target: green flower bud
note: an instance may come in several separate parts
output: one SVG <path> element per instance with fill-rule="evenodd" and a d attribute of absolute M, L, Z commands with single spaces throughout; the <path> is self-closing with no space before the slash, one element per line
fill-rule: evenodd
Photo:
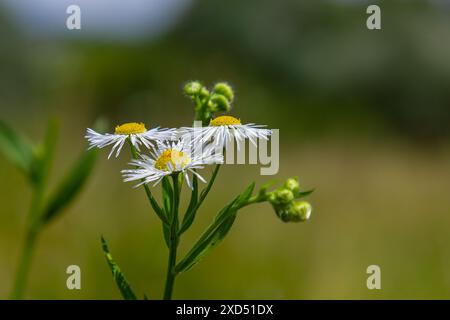
<path fill-rule="evenodd" d="M 289 206 L 272 203 L 272 205 L 274 209 L 276 214 L 283 222 L 288 222 L 289 220 L 289 216 L 288 207 Z"/>
<path fill-rule="evenodd" d="M 303 201 L 293 202 L 291 209 L 291 221 L 295 222 L 304 221 L 308 220 L 310 218 L 312 211 L 312 206 L 307 202 Z"/>
<path fill-rule="evenodd" d="M 280 219 L 284 222 L 288 222 L 292 221 L 290 219 L 290 215 L 288 211 L 282 209 L 278 215 L 279 215 Z"/>
<path fill-rule="evenodd" d="M 305 221 L 309 219 L 312 211 L 312 207 L 309 203 L 302 201 L 297 202 L 291 202 L 287 204 L 280 204 L 272 203 L 273 207 L 278 217 L 284 222 L 300 222 Z"/>
<path fill-rule="evenodd" d="M 204 87 L 203 86 L 200 90 L 199 95 L 202 99 L 205 98 L 209 97 L 210 93 L 208 89 Z"/>
<path fill-rule="evenodd" d="M 276 196 L 274 192 L 271 192 L 266 194 L 267 200 L 268 201 L 273 204 L 274 203 L 276 202 Z"/>
<path fill-rule="evenodd" d="M 216 84 L 213 90 L 213 92 L 224 96 L 228 101 L 229 103 L 233 102 L 234 98 L 234 94 L 233 90 L 230 85 L 224 82 L 220 82 Z"/>
<path fill-rule="evenodd" d="M 201 91 L 203 87 L 201 83 L 197 81 L 191 81 L 187 83 L 186 84 L 184 87 L 184 93 L 190 96 L 193 96 L 197 94 Z"/>
<path fill-rule="evenodd" d="M 208 107 L 209 107 L 214 111 L 226 111 L 226 112 L 230 110 L 230 105 L 228 100 L 224 95 L 220 94 L 214 94 L 216 93 L 212 94 L 208 103 Z"/>
<path fill-rule="evenodd" d="M 285 187 L 290 190 L 295 194 L 299 192 L 300 192 L 299 182 L 298 182 L 297 178 L 289 178 L 285 183 Z"/>
<path fill-rule="evenodd" d="M 286 189 L 283 189 L 275 191 L 275 201 L 278 203 L 283 204 L 287 204 L 294 200 L 294 195 L 291 190 Z"/>

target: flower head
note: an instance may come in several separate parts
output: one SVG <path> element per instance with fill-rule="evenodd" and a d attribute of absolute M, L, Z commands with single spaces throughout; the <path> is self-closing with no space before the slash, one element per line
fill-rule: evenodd
<path fill-rule="evenodd" d="M 282 221 L 287 222 L 301 222 L 305 221 L 309 219 L 311 215 L 312 209 L 311 205 L 305 201 L 293 201 L 286 205 L 275 205 L 273 204 L 275 211 L 277 215 Z"/>
<path fill-rule="evenodd" d="M 272 131 L 268 129 L 264 129 L 265 125 L 257 125 L 252 123 L 248 124 L 242 124 L 241 120 L 232 116 L 224 115 L 215 118 L 211 120 L 208 126 L 204 127 L 186 128 L 182 128 L 180 131 L 186 135 L 194 135 L 193 142 L 200 142 L 204 144 L 211 142 L 216 148 L 223 148 L 227 146 L 227 144 L 235 140 L 238 142 L 249 139 L 252 144 L 256 146 L 256 139 L 262 139 L 267 140 L 272 133 Z"/>
<path fill-rule="evenodd" d="M 147 130 L 144 124 L 132 122 L 119 125 L 115 127 L 115 131 L 112 135 L 111 133 L 101 134 L 89 128 L 87 129 L 85 138 L 89 141 L 89 148 L 95 148 L 93 147 L 101 148 L 112 145 L 112 147 L 108 157 L 109 158 L 115 153 L 116 158 L 119 155 L 121 150 L 128 138 L 133 145 L 139 152 L 141 144 L 150 149 L 152 141 L 167 140 L 173 139 L 175 135 L 175 129 L 165 129 L 155 128 Z"/>
<path fill-rule="evenodd" d="M 203 147 L 203 150 L 186 140 L 182 139 L 175 142 L 171 141 L 165 142 L 158 142 L 155 149 L 150 151 L 150 156 L 142 155 L 140 159 L 136 159 L 130 162 L 130 165 L 135 166 L 135 169 L 122 170 L 122 172 L 125 182 L 132 181 L 140 181 L 138 185 L 154 182 L 154 185 L 158 184 L 164 177 L 176 173 L 182 173 L 189 187 L 193 188 L 188 173 L 195 175 L 203 182 L 207 182 L 193 169 L 203 169 L 205 164 L 206 165 L 224 162 L 222 154 L 214 154 L 212 147 Z"/>

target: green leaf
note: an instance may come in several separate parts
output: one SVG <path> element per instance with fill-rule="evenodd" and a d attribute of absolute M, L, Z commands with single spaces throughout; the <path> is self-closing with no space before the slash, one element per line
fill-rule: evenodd
<path fill-rule="evenodd" d="M 162 189 L 163 205 L 166 216 L 168 221 L 172 221 L 171 213 L 171 206 L 173 199 L 173 190 L 169 180 L 166 176 L 162 180 Z"/>
<path fill-rule="evenodd" d="M 295 195 L 296 200 L 297 199 L 305 197 L 314 192 L 314 189 L 310 189 L 312 190 L 304 191 L 300 192 Z"/>
<path fill-rule="evenodd" d="M 203 202 L 211 189 L 220 168 L 220 164 L 217 164 L 209 181 L 206 187 L 202 191 L 199 198 L 195 203 L 195 205 L 190 203 L 185 215 L 183 219 L 182 225 L 178 233 L 180 236 L 184 232 L 190 227 L 194 220 L 197 212 Z M 191 196 L 191 202 L 194 202 L 193 198 L 197 198 L 198 188 L 198 183 L 194 174 L 194 190 L 196 193 Z"/>
<path fill-rule="evenodd" d="M 213 222 L 197 241 L 192 248 L 176 267 L 176 272 L 184 272 L 188 270 L 201 260 L 207 253 L 220 243 L 229 231 L 236 217 L 236 211 L 233 206 L 239 198 L 236 198 L 220 211 Z"/>
<path fill-rule="evenodd" d="M 149 188 L 146 184 L 144 184 L 144 188 L 146 193 L 147 198 L 149 201 L 153 209 L 157 215 L 161 220 L 164 224 L 168 224 L 167 218 L 164 211 L 159 205 L 155 198 L 153 196 Z"/>
<path fill-rule="evenodd" d="M 31 180 L 36 184 L 44 185 L 49 175 L 55 150 L 58 133 L 58 123 L 54 120 L 50 120 L 47 126 L 47 128 L 43 142 L 37 147 L 35 151 L 30 174 Z"/>
<path fill-rule="evenodd" d="M 129 284 L 116 262 L 113 259 L 109 251 L 107 243 L 105 239 L 101 237 L 102 246 L 105 257 L 109 267 L 112 271 L 113 277 L 122 295 L 125 300 L 137 300 L 136 296 L 131 288 Z"/>
<path fill-rule="evenodd" d="M 254 182 L 248 186 L 245 191 L 228 204 L 217 214 L 215 219 L 213 222 L 197 241 L 187 254 L 179 263 L 176 267 L 176 272 L 183 272 L 188 270 L 201 260 L 201 259 L 222 241 L 228 233 L 232 226 L 235 220 L 237 212 L 240 206 L 248 200 L 251 196 L 255 186 Z"/>
<path fill-rule="evenodd" d="M 183 218 L 182 224 L 180 229 L 179 232 L 180 235 L 190 227 L 194 221 L 197 210 L 198 196 L 198 179 L 196 175 L 193 175 L 193 189 L 191 193 L 191 198 L 187 209 L 185 214 Z"/>
<path fill-rule="evenodd" d="M 42 213 L 42 222 L 47 223 L 52 219 L 56 217 L 59 212 L 70 204 L 76 196 L 81 190 L 84 185 L 94 166 L 96 160 L 97 152 L 95 149 L 91 149 L 90 151 L 84 152 L 72 168 L 68 174 L 62 181 L 59 186 L 51 197 Z"/>
<path fill-rule="evenodd" d="M 15 165 L 28 175 L 31 176 L 31 164 L 33 160 L 33 152 L 31 144 L 28 142 L 21 136 L 12 130 L 11 128 L 1 121 L 0 122 L 0 151 Z"/>
<path fill-rule="evenodd" d="M 255 182 L 254 182 L 250 184 L 246 189 L 238 198 L 236 202 L 236 206 L 238 207 L 245 203 L 252 195 L 253 191 L 255 187 Z"/>

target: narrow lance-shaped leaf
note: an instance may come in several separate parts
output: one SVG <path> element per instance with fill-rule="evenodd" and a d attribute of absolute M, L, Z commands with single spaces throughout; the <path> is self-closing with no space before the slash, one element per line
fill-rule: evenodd
<path fill-rule="evenodd" d="M 196 208 L 198 201 L 198 179 L 196 175 L 193 175 L 193 189 L 191 193 L 191 198 L 188 207 L 184 216 L 183 219 L 180 230 L 179 229 L 179 234 L 181 234 L 188 229 L 193 222 L 195 217 L 196 212 Z"/>
<path fill-rule="evenodd" d="M 170 182 L 168 178 L 164 177 L 162 180 L 162 189 L 163 205 L 166 217 L 169 222 L 172 220 L 171 213 L 171 207 L 173 196 L 173 190 Z"/>
<path fill-rule="evenodd" d="M 148 186 L 149 185 L 144 184 L 144 188 L 146 193 L 147 198 L 153 209 L 157 215 L 161 220 L 164 224 L 168 224 L 167 218 L 164 211 L 159 205 L 155 198 L 153 196 Z"/>
<path fill-rule="evenodd" d="M 0 151 L 15 165 L 28 175 L 31 176 L 31 165 L 33 158 L 33 153 L 31 144 L 28 142 L 21 136 L 0 120 Z"/>
<path fill-rule="evenodd" d="M 187 210 L 185 215 L 180 229 L 178 233 L 180 235 L 186 231 L 190 227 L 194 220 L 197 212 L 200 207 L 211 189 L 220 168 L 220 164 L 217 164 L 213 172 L 212 176 L 206 187 L 202 191 L 198 198 L 198 185 L 197 178 L 194 174 L 193 183 L 194 181 L 194 188 L 190 203 Z"/>
<path fill-rule="evenodd" d="M 45 183 L 48 178 L 54 155 L 58 133 L 58 123 L 54 120 L 50 120 L 47 126 L 47 128 L 43 142 L 35 149 L 33 160 L 31 164 L 31 180 L 36 184 L 42 187 Z"/>
<path fill-rule="evenodd" d="M 172 221 L 172 214 L 171 209 L 173 198 L 173 189 L 169 180 L 166 176 L 162 180 L 162 188 L 163 208 L 166 219 L 168 222 Z M 168 247 L 170 247 L 170 235 L 169 224 L 165 223 L 162 224 L 164 239 L 167 246 Z"/>
<path fill-rule="evenodd" d="M 59 212 L 63 209 L 70 204 L 70 203 L 81 190 L 91 172 L 94 166 L 97 154 L 97 150 L 94 149 L 84 152 L 76 163 L 72 168 L 69 173 L 56 190 L 52 197 L 51 196 L 49 201 L 42 214 L 42 222 L 47 223 L 52 219 L 56 217 Z"/>
<path fill-rule="evenodd" d="M 138 300 L 125 277 L 117 264 L 113 259 L 109 251 L 107 243 L 105 239 L 101 237 L 102 246 L 105 257 L 109 267 L 112 271 L 113 277 L 122 295 L 125 300 Z"/>
<path fill-rule="evenodd" d="M 253 183 L 249 185 L 243 193 L 238 197 L 237 201 L 236 206 L 239 207 L 247 201 L 252 195 L 253 191 L 255 187 L 255 183 L 253 181 Z"/>
<path fill-rule="evenodd" d="M 251 196 L 254 188 L 254 183 L 252 183 L 244 192 L 233 200 L 218 213 L 214 221 L 202 235 L 185 257 L 179 263 L 176 267 L 176 272 L 183 272 L 188 270 L 192 267 L 223 240 L 231 228 L 235 220 L 237 212 L 237 208 Z"/>
<path fill-rule="evenodd" d="M 297 199 L 305 197 L 314 192 L 314 189 L 311 190 L 303 191 L 302 191 L 296 194 L 295 193 L 295 198 Z"/>

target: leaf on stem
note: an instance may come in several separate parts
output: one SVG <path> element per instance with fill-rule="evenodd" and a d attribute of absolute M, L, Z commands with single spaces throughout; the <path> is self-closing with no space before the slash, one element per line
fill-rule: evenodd
<path fill-rule="evenodd" d="M 191 198 L 188 207 L 184 216 L 183 219 L 181 227 L 179 231 L 179 234 L 181 234 L 189 228 L 193 222 L 197 211 L 198 197 L 198 179 L 196 175 L 193 175 L 193 188 L 191 194 Z"/>
<path fill-rule="evenodd" d="M 190 269 L 225 238 L 234 223 L 238 208 L 251 197 L 255 185 L 253 182 L 246 190 L 227 205 L 218 213 L 214 221 L 202 235 L 183 259 L 179 263 L 176 267 L 176 272 L 184 272 Z"/>
<path fill-rule="evenodd" d="M 90 151 L 84 152 L 72 168 L 68 174 L 62 181 L 54 194 L 50 198 L 42 214 L 42 222 L 47 223 L 52 219 L 56 217 L 59 212 L 70 204 L 70 203 L 80 191 L 84 185 L 94 166 L 96 160 L 97 152 L 95 149 L 91 149 Z"/>
<path fill-rule="evenodd" d="M 173 199 L 173 190 L 170 182 L 168 178 L 164 177 L 162 180 L 162 189 L 163 205 L 166 216 L 169 222 L 170 220 L 171 222 L 172 218 L 171 206 Z"/>
<path fill-rule="evenodd" d="M 112 272 L 115 281 L 122 295 L 125 300 L 138 300 L 125 277 L 117 264 L 113 259 L 109 251 L 108 246 L 106 241 L 102 235 L 101 239 L 103 251 L 105 255 L 106 260 Z"/>
<path fill-rule="evenodd" d="M 193 193 L 191 199 L 191 203 L 190 203 L 186 212 L 180 229 L 178 233 L 180 235 L 186 231 L 190 227 L 194 220 L 197 212 L 199 208 L 205 199 L 209 192 L 214 182 L 220 168 L 219 163 L 215 168 L 213 172 L 212 176 L 207 185 L 202 191 L 197 201 L 198 193 L 198 183 L 197 178 L 194 174 L 193 182 L 194 180 L 194 188 L 195 194 Z"/>
<path fill-rule="evenodd" d="M 296 194 L 295 193 L 295 198 L 297 199 L 305 197 L 314 192 L 314 189 L 310 189 L 312 190 L 303 191 Z"/>
<path fill-rule="evenodd" d="M 153 196 L 148 186 L 144 184 L 144 188 L 146 193 L 147 198 L 149 201 L 153 209 L 162 222 L 167 225 L 168 223 L 167 218 L 164 211 L 159 205 L 155 198 Z"/>
<path fill-rule="evenodd" d="M 43 185 L 45 182 L 49 174 L 55 150 L 58 133 L 58 124 L 56 120 L 50 120 L 47 126 L 47 128 L 43 142 L 37 148 L 34 154 L 33 160 L 31 164 L 31 174 L 30 178 L 33 183 Z"/>
<path fill-rule="evenodd" d="M 21 136 L 12 130 L 11 128 L 1 121 L 0 122 L 0 150 L 12 163 L 18 167 L 29 176 L 31 177 L 31 166 L 33 159 L 33 152 L 31 144 L 28 142 Z"/>

